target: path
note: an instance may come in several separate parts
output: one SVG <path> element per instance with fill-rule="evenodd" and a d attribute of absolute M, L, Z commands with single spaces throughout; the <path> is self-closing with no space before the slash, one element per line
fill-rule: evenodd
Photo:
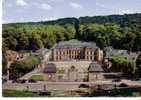
<path fill-rule="evenodd" d="M 41 68 L 35 68 L 34 70 L 30 72 L 19 78 L 20 79 L 28 80 L 33 74 L 37 74 L 36 73 L 41 71 Z"/>
<path fill-rule="evenodd" d="M 103 85 L 101 84 L 106 84 L 111 86 L 111 84 L 115 84 L 110 82 L 111 81 L 107 82 L 109 81 L 105 81 L 89 82 L 50 82 L 44 81 L 42 82 L 40 81 L 36 83 L 22 83 L 24 84 L 18 83 L 7 83 L 3 84 L 3 89 L 19 90 L 25 90 L 29 89 L 31 91 L 39 91 L 50 90 L 48 91 L 53 90 L 76 90 L 78 89 L 80 84 L 87 84 L 91 86 L 100 84 Z"/>
<path fill-rule="evenodd" d="M 46 91 L 61 90 L 75 90 L 79 89 L 79 85 L 82 84 L 86 84 L 90 86 L 103 85 L 109 86 L 106 88 L 110 87 L 108 88 L 112 88 L 114 85 L 118 85 L 122 83 L 120 82 L 104 81 L 88 82 L 51 82 L 43 81 L 39 81 L 35 83 L 26 83 L 20 84 L 22 83 L 4 83 L 2 86 L 3 89 L 18 90 L 23 90 L 38 91 L 43 91 L 48 90 Z M 141 81 L 131 81 L 130 84 L 130 86 L 135 87 L 137 87 L 135 86 L 141 87 Z"/>

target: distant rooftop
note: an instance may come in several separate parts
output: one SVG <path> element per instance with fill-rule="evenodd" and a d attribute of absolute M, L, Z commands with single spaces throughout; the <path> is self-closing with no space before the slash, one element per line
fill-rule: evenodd
<path fill-rule="evenodd" d="M 44 73 L 56 73 L 57 69 L 56 70 L 56 65 L 52 63 L 47 63 L 49 64 L 45 64 Z"/>
<path fill-rule="evenodd" d="M 75 48 L 80 47 L 84 47 L 93 48 L 97 48 L 96 44 L 93 42 L 84 42 L 74 39 L 72 40 L 67 41 L 59 42 L 56 46 L 57 49 L 62 48 L 75 47 L 73 48 L 77 47 Z"/>
<path fill-rule="evenodd" d="M 41 54 L 44 55 L 50 51 L 46 48 L 42 48 L 36 51 L 36 52 Z"/>
<path fill-rule="evenodd" d="M 106 47 L 105 49 L 104 47 L 105 54 L 106 52 L 105 58 L 111 58 L 113 56 L 121 56 L 126 57 L 130 59 L 134 59 L 137 58 L 138 54 L 138 53 L 127 51 L 129 50 L 121 50 L 115 49 L 111 47 Z"/>
<path fill-rule="evenodd" d="M 101 64 L 98 62 L 92 62 L 89 66 L 88 70 L 90 71 L 88 72 L 103 72 L 104 71 Z"/>

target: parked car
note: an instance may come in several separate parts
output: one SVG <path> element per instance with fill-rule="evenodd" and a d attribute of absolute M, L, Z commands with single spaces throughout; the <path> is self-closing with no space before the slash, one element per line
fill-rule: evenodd
<path fill-rule="evenodd" d="M 137 79 L 132 79 L 132 81 L 141 81 L 141 78 L 135 78 Z"/>
<path fill-rule="evenodd" d="M 14 80 L 11 82 L 16 83 L 26 83 L 27 80 Z"/>
<path fill-rule="evenodd" d="M 79 88 L 89 88 L 89 85 L 85 84 L 81 84 L 80 83 Z"/>
<path fill-rule="evenodd" d="M 124 83 L 122 83 L 118 86 L 121 87 L 128 87 L 128 85 Z"/>
<path fill-rule="evenodd" d="M 29 83 L 36 83 L 38 81 L 36 81 L 32 79 L 28 80 Z"/>
<path fill-rule="evenodd" d="M 120 82 L 122 80 L 118 79 L 114 79 L 114 80 L 111 81 L 113 82 Z"/>
<path fill-rule="evenodd" d="M 12 80 L 12 83 L 17 83 L 17 80 Z"/>

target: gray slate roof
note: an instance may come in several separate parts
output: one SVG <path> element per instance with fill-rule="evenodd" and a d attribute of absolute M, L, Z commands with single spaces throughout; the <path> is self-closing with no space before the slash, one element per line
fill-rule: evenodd
<path fill-rule="evenodd" d="M 103 72 L 104 71 L 100 63 L 96 62 L 92 62 L 89 66 L 88 71 L 91 72 Z"/>
<path fill-rule="evenodd" d="M 57 49 L 66 48 L 77 48 L 75 49 L 80 48 L 86 47 L 89 48 L 97 48 L 96 44 L 93 42 L 84 42 L 73 39 L 73 40 L 66 41 L 60 42 L 57 44 L 55 48 Z"/>
<path fill-rule="evenodd" d="M 56 65 L 52 63 L 49 63 L 45 65 L 44 69 L 44 73 L 56 73 L 57 69 L 56 70 Z"/>
<path fill-rule="evenodd" d="M 49 51 L 49 50 L 45 48 L 42 48 L 36 51 L 36 52 L 42 55 L 44 55 L 48 53 Z"/>
<path fill-rule="evenodd" d="M 130 52 L 126 50 L 120 50 L 114 49 L 111 47 L 106 47 L 105 49 L 104 47 L 105 54 L 106 52 L 105 58 L 111 58 L 113 56 L 122 56 L 127 58 L 130 59 L 136 58 L 138 55 L 138 53 L 132 52 Z"/>

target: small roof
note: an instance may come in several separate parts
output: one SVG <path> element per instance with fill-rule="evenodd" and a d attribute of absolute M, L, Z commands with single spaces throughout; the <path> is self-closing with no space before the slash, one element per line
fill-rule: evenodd
<path fill-rule="evenodd" d="M 89 66 L 88 71 L 91 72 L 103 72 L 103 68 L 102 68 L 100 63 L 96 62 L 92 62 Z"/>
<path fill-rule="evenodd" d="M 106 46 L 103 50 L 106 52 L 112 52 L 113 51 L 113 47 L 111 46 L 107 47 Z"/>
<path fill-rule="evenodd" d="M 105 54 L 105 58 L 111 58 L 113 56 L 122 56 L 132 60 L 137 58 L 138 54 L 139 53 L 134 52 L 130 52 L 126 50 L 122 50 L 112 49 L 111 51 L 109 50 L 110 51 L 105 51 L 106 55 Z"/>
<path fill-rule="evenodd" d="M 137 58 L 139 54 L 134 52 L 130 52 L 128 56 L 129 59 L 136 59 Z"/>
<path fill-rule="evenodd" d="M 44 73 L 56 73 L 57 69 L 56 70 L 56 65 L 52 63 L 49 63 L 45 65 L 44 69 Z"/>
<path fill-rule="evenodd" d="M 46 48 L 42 48 L 36 51 L 36 52 L 41 54 L 44 55 L 48 53 L 50 51 Z"/>

